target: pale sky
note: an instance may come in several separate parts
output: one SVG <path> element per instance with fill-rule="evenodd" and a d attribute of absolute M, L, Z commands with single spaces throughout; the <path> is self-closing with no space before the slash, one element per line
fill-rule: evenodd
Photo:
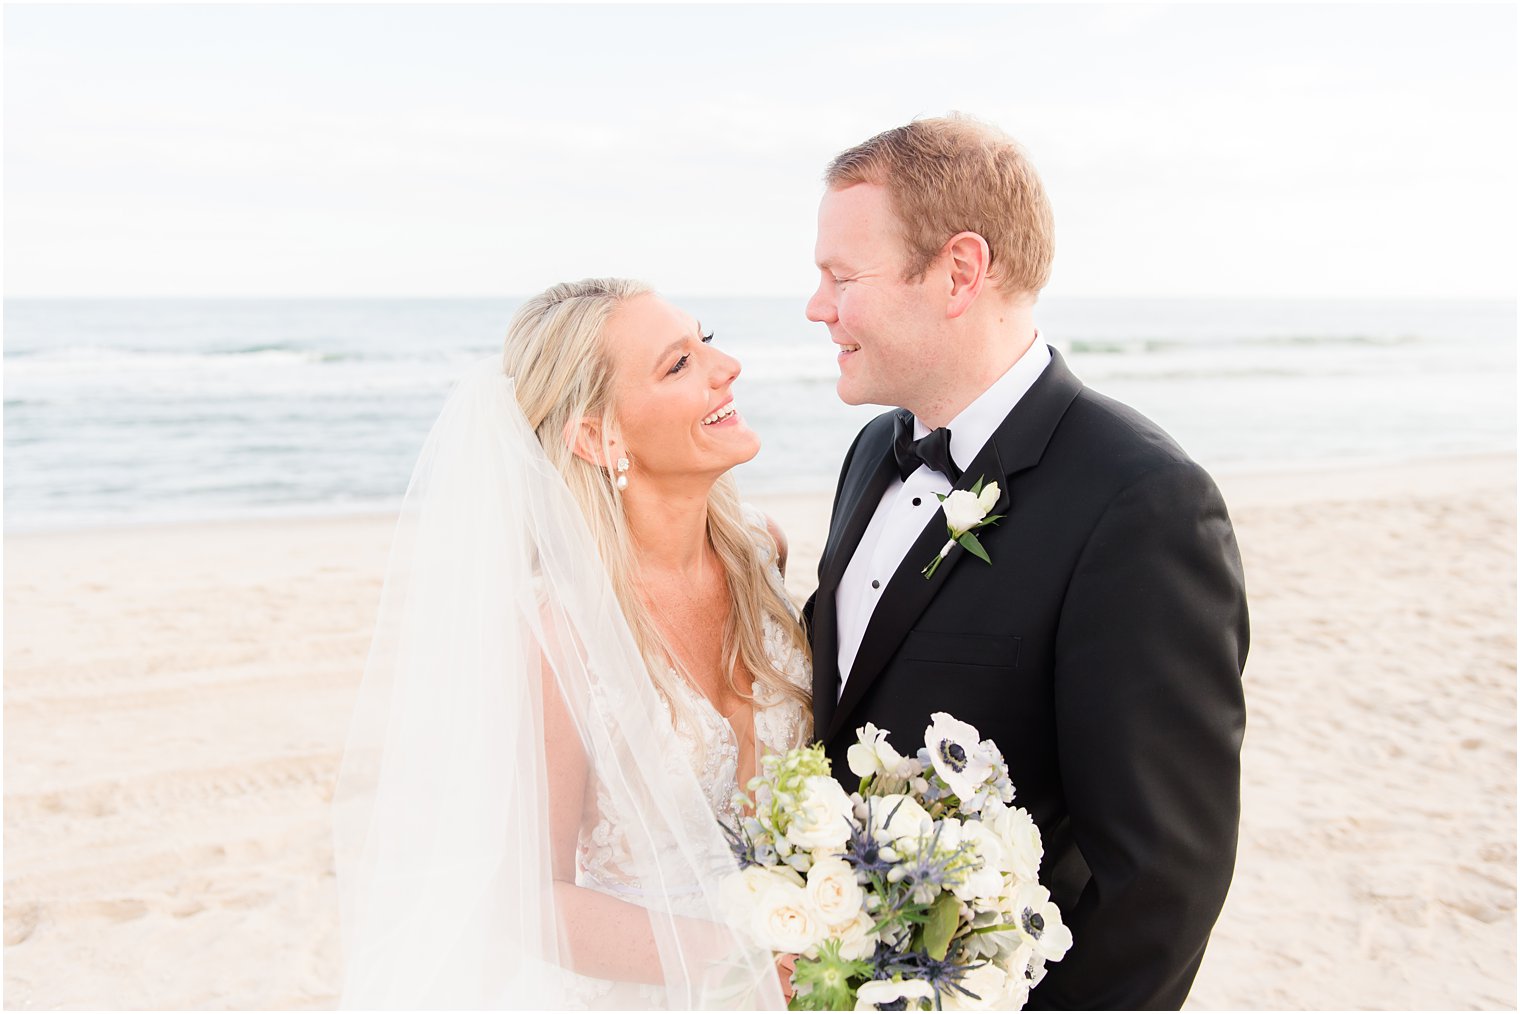
<path fill-rule="evenodd" d="M 1515 7 L 1442 5 L 919 6 L 6 6 L 4 10 L 4 287 L 6 296 L 511 296 L 535 291 L 556 280 L 598 274 L 635 275 L 677 295 L 805 295 L 814 286 L 813 233 L 822 167 L 835 152 L 916 116 L 959 109 L 993 121 L 1022 141 L 1042 174 L 1056 210 L 1057 254 L 1050 296 L 1514 297 L 1516 272 L 1517 96 Z"/>

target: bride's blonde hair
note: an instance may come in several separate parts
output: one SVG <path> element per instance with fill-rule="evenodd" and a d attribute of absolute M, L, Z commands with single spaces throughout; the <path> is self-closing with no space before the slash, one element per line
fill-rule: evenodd
<path fill-rule="evenodd" d="M 612 365 L 602 338 L 607 322 L 622 302 L 654 291 L 643 283 L 613 277 L 557 284 L 521 305 L 509 327 L 503 359 L 506 375 L 515 378 L 516 399 L 549 459 L 559 470 L 581 508 L 653 682 L 679 724 L 694 719 L 671 683 L 681 663 L 640 598 L 637 560 L 617 489 L 607 469 L 574 455 L 566 436 L 585 418 L 600 419 L 604 461 L 612 460 L 607 434 L 613 431 L 617 411 L 612 396 Z M 764 617 L 773 617 L 793 647 L 807 655 L 808 645 L 790 607 L 766 577 L 777 553 L 769 538 L 758 546 L 754 529 L 747 524 L 733 479 L 725 474 L 714 485 L 708 496 L 707 534 L 721 562 L 732 604 L 723 632 L 722 657 L 725 678 L 732 691 L 753 700 L 764 687 L 768 701 L 790 696 L 807 708 L 811 694 L 790 682 L 765 650 Z M 743 695 L 734 680 L 739 663 L 754 677 L 754 694 Z"/>

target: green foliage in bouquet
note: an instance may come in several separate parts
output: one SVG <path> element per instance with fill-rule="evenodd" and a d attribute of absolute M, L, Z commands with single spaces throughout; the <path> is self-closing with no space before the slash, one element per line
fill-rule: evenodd
<path fill-rule="evenodd" d="M 820 945 L 818 955 L 813 958 L 802 958 L 797 961 L 793 976 L 793 985 L 796 992 L 788 1006 L 792 1010 L 831 1011 L 848 1011 L 854 1009 L 856 986 L 870 976 L 873 969 L 871 962 L 843 958 L 840 954 L 841 943 L 837 940 L 828 940 Z"/>

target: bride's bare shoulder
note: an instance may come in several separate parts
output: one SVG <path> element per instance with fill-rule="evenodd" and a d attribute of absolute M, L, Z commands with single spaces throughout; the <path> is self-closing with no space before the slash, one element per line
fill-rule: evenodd
<path fill-rule="evenodd" d="M 788 552 L 788 543 L 784 532 L 774 519 L 747 501 L 743 506 L 746 517 L 754 524 L 763 528 L 774 544 L 777 555 L 778 568 L 784 576 L 785 572 Z"/>
<path fill-rule="evenodd" d="M 778 567 L 784 576 L 785 573 L 788 551 L 788 543 L 784 532 L 776 522 L 770 516 L 764 515 L 766 528 L 775 544 L 778 556 Z"/>

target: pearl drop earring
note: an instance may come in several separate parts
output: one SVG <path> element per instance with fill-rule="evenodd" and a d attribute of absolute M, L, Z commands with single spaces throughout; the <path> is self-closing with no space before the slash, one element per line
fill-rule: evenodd
<path fill-rule="evenodd" d="M 618 474 L 615 480 L 615 486 L 620 491 L 626 489 L 628 484 L 628 479 L 627 472 L 630 466 L 629 460 L 625 457 L 620 457 L 617 462 L 616 469 Z"/>

